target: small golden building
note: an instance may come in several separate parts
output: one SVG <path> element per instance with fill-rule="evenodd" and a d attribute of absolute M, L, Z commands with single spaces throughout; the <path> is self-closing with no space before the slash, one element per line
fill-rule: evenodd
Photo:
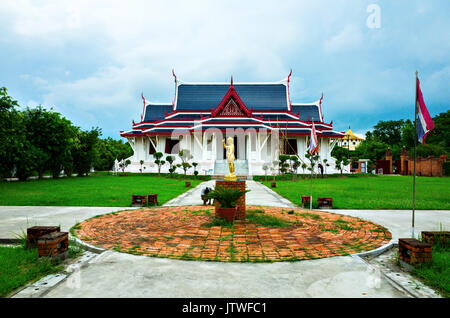
<path fill-rule="evenodd" d="M 349 149 L 350 151 L 354 151 L 359 144 L 365 139 L 356 135 L 349 129 L 346 133 L 344 137 L 338 139 L 338 146 Z"/>

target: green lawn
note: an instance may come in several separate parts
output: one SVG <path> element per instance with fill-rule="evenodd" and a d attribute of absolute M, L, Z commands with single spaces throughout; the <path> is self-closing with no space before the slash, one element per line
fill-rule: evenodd
<path fill-rule="evenodd" d="M 313 178 L 313 208 L 317 203 L 317 197 L 333 197 L 333 207 L 340 209 L 412 209 L 412 194 L 413 178 L 409 176 L 371 176 L 361 176 L 351 177 L 351 176 L 327 178 Z M 416 209 L 439 209 L 450 210 L 450 178 L 446 177 L 416 177 Z M 310 196 L 310 179 L 299 179 L 296 181 L 276 181 L 276 187 L 272 189 L 297 205 L 301 205 L 301 195 Z M 269 187 L 271 183 L 270 178 L 264 184 Z"/>
<path fill-rule="evenodd" d="M 432 264 L 424 264 L 415 268 L 412 273 L 417 276 L 421 278 L 423 282 L 431 287 L 436 289 L 445 297 L 450 297 L 450 247 L 437 244 L 433 245 Z"/>
<path fill-rule="evenodd" d="M 0 246 L 0 297 L 4 297 L 9 293 L 17 288 L 22 286 L 29 282 L 34 281 L 46 275 L 59 271 L 61 266 L 52 263 L 48 260 L 44 258 L 39 259 L 37 253 L 37 249 L 25 249 L 21 246 L 11 247 Z"/>
<path fill-rule="evenodd" d="M 108 175 L 104 173 L 98 174 L 93 174 L 87 177 L 78 177 L 54 179 L 32 180 L 24 182 L 8 182 L 4 181 L 0 182 L 0 205 L 58 206 L 109 206 L 126 207 L 131 206 L 131 194 L 145 195 L 157 193 L 160 205 L 188 190 L 185 186 L 185 182 L 182 178 L 178 179 L 173 179 L 161 176 L 153 175 L 138 175 L 116 176 Z M 201 180 L 188 180 L 193 188 L 199 184 Z"/>

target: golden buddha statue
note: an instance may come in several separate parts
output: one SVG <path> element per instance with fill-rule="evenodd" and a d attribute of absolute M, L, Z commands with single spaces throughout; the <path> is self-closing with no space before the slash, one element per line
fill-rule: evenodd
<path fill-rule="evenodd" d="M 234 174 L 234 163 L 235 159 L 234 150 L 234 141 L 232 137 L 228 137 L 227 140 L 227 144 L 225 143 L 225 139 L 223 139 L 224 150 L 225 148 L 226 150 L 226 155 L 230 173 L 225 176 L 224 179 L 226 181 L 235 181 L 238 179 L 237 178 Z"/>

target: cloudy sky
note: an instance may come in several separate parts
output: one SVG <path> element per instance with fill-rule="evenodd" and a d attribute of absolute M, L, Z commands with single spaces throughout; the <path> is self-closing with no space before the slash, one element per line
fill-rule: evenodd
<path fill-rule="evenodd" d="M 0 7 L 0 82 L 21 105 L 33 107 L 40 104 L 48 108 L 52 107 L 76 124 L 86 129 L 97 126 L 102 128 L 104 137 L 120 138 L 119 131 L 129 129 L 133 119 L 137 122 L 142 108 L 141 91 L 149 101 L 172 102 L 174 94 L 172 67 L 180 79 L 187 81 L 229 81 L 232 74 L 235 81 L 276 81 L 286 78 L 292 68 L 291 96 L 292 102 L 313 102 L 324 92 L 323 109 L 327 123 L 332 120 L 336 129 L 342 131 L 350 126 L 355 132 L 364 133 L 380 120 L 413 118 L 415 92 L 414 71 L 418 70 L 426 103 L 432 116 L 449 109 L 450 90 L 450 0 L 352 1 L 348 0 L 310 1 L 194 1 L 53 1 L 1 0 Z"/>

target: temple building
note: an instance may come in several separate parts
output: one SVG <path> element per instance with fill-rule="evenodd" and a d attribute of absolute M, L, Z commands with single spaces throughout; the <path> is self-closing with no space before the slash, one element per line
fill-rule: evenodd
<path fill-rule="evenodd" d="M 353 151 L 358 147 L 361 142 L 365 140 L 366 139 L 353 133 L 351 129 L 349 129 L 342 138 L 338 140 L 338 146 L 343 147 L 347 149 L 349 149 L 349 151 Z"/>
<path fill-rule="evenodd" d="M 308 164 L 309 160 L 305 158 L 308 147 L 312 122 L 314 123 L 319 143 L 319 160 L 326 165 L 326 173 L 336 172 L 335 161 L 331 156 L 332 149 L 344 133 L 333 130 L 332 122 L 325 122 L 322 110 L 322 99 L 309 103 L 291 102 L 289 87 L 291 74 L 284 80 L 277 82 L 266 82 L 234 83 L 232 77 L 230 82 L 220 83 L 190 83 L 179 80 L 173 73 L 175 81 L 175 95 L 172 103 L 154 103 L 147 101 L 142 95 L 143 107 L 139 122 L 133 122 L 131 130 L 120 132 L 121 136 L 127 139 L 134 152 L 125 171 L 140 172 L 142 159 L 146 172 L 157 172 L 158 168 L 154 163 L 153 153 L 158 152 L 164 153 L 163 160 L 169 155 L 175 156 L 177 164 L 182 162 L 178 155 L 179 150 L 186 149 L 192 156 L 189 162 L 199 163 L 196 169 L 200 174 L 223 175 L 228 173 L 223 144 L 223 139 L 231 135 L 234 139 L 236 161 L 235 166 L 237 176 L 246 176 L 270 174 L 277 171 L 274 164 L 280 154 L 296 155 L 301 162 Z M 160 172 L 168 172 L 169 166 L 166 162 Z M 187 173 L 195 172 L 192 167 Z M 272 170 L 263 168 L 271 166 Z"/>

